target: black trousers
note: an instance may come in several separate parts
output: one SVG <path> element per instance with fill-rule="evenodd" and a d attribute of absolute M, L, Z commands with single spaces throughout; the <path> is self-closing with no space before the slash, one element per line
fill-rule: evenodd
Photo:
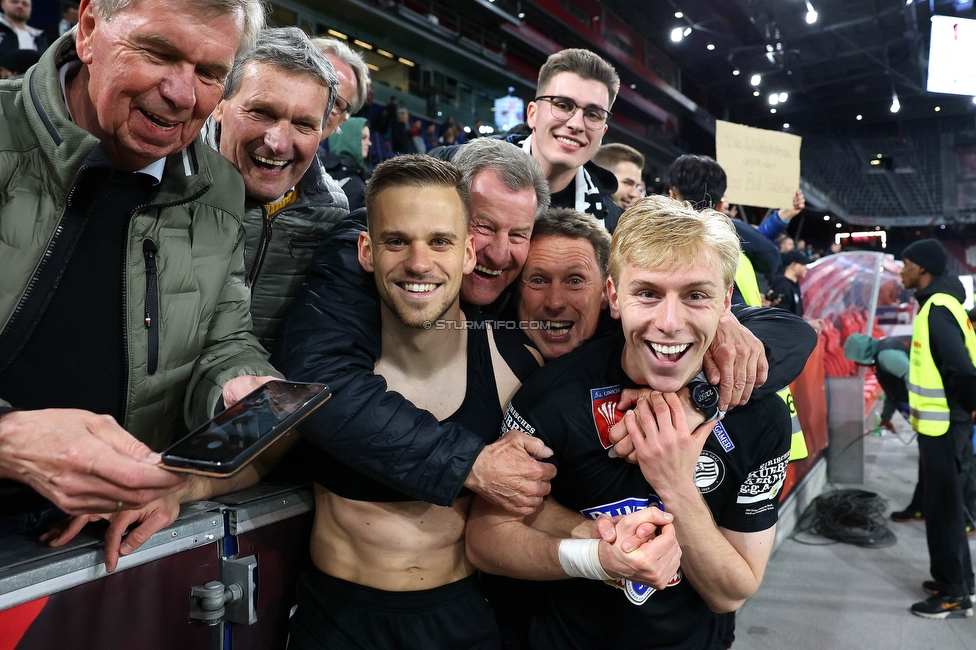
<path fill-rule="evenodd" d="M 918 435 L 921 465 L 924 483 L 923 506 L 925 517 L 927 543 L 930 557 L 930 572 L 940 592 L 946 595 L 956 597 L 968 596 L 975 583 L 967 536 L 965 531 L 966 519 L 964 513 L 962 483 L 973 461 L 972 444 L 972 424 L 968 422 L 951 422 L 948 431 L 941 436 Z"/>
<path fill-rule="evenodd" d="M 976 456 L 970 464 L 970 470 L 962 475 L 962 481 L 963 501 L 967 516 L 967 523 L 976 523 Z M 918 481 L 910 503 L 905 509 L 911 511 L 918 511 L 924 513 L 923 501 L 924 487 L 924 481 L 920 457 L 919 466 Z"/>
<path fill-rule="evenodd" d="M 481 591 L 475 576 L 429 590 L 404 592 L 390 592 L 356 584 L 327 575 L 310 565 L 299 577 L 296 592 L 297 610 L 291 621 L 289 650 L 379 650 L 384 649 L 449 650 L 497 650 L 501 645 L 494 614 Z"/>

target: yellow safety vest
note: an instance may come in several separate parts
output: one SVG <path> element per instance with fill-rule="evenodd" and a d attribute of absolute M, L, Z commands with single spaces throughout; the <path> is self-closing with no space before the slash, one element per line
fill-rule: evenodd
<path fill-rule="evenodd" d="M 791 439 L 790 461 L 801 460 L 808 457 L 808 449 L 806 445 L 805 439 L 797 413 L 792 395 L 788 385 L 777 393 L 784 401 L 788 406 L 791 419 L 792 434 Z"/>
<path fill-rule="evenodd" d="M 935 293 L 929 298 L 916 317 L 913 328 L 912 346 L 910 355 L 909 392 L 910 419 L 912 427 L 920 434 L 936 437 L 943 435 L 948 431 L 950 420 L 950 412 L 941 375 L 932 357 L 930 343 L 929 314 L 933 305 L 946 307 L 952 314 L 962 330 L 971 361 L 976 365 L 976 334 L 968 317 L 958 300 L 947 294 Z"/>
<path fill-rule="evenodd" d="M 746 255 L 740 251 L 740 262 L 735 275 L 735 283 L 748 306 L 762 306 L 761 295 L 753 265 Z M 789 408 L 792 427 L 790 461 L 800 460 L 808 457 L 808 450 L 790 389 L 788 385 L 777 393 Z"/>
<path fill-rule="evenodd" d="M 757 307 L 762 305 L 761 295 L 753 265 L 747 256 L 740 251 L 739 258 L 740 262 L 736 271 L 734 281 L 747 305 Z"/>

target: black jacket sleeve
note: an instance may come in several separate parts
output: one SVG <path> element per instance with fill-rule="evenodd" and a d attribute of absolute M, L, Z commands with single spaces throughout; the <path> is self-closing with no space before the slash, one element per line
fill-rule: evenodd
<path fill-rule="evenodd" d="M 618 222 L 624 211 L 608 196 L 604 195 L 602 198 L 607 214 L 605 221 L 605 226 L 610 233 L 612 234 L 616 228 Z"/>
<path fill-rule="evenodd" d="M 817 345 L 818 338 L 814 329 L 800 317 L 778 308 L 749 307 L 744 305 L 732 305 L 732 311 L 741 324 L 746 327 L 763 342 L 769 367 L 767 382 L 754 390 L 752 399 L 760 399 L 776 392 L 787 386 L 798 377 L 804 368 L 809 356 Z"/>
<path fill-rule="evenodd" d="M 350 465 L 363 474 L 415 498 L 443 506 L 452 505 L 484 444 L 479 436 L 455 424 L 440 424 L 431 414 L 413 406 L 398 393 L 387 390 L 386 381 L 373 373 L 374 362 L 380 354 L 380 317 L 374 281 L 358 264 L 356 241 L 365 228 L 363 211 L 357 211 L 338 223 L 312 259 L 307 279 L 279 331 L 272 362 L 289 380 L 322 382 L 329 386 L 334 396 L 300 426 L 303 437 Z"/>
<path fill-rule="evenodd" d="M 756 228 L 737 219 L 732 219 L 740 240 L 742 251 L 752 263 L 756 272 L 765 275 L 775 273 L 779 268 L 781 257 L 779 249 L 776 245 L 761 234 Z"/>
<path fill-rule="evenodd" d="M 948 400 L 961 406 L 967 414 L 976 411 L 976 372 L 965 344 L 964 336 L 955 318 L 947 308 L 933 304 L 929 314 L 929 337 L 933 359 L 941 375 Z"/>

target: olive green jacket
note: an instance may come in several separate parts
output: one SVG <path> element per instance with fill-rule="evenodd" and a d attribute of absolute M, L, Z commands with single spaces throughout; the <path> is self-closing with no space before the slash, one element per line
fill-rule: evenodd
<path fill-rule="evenodd" d="M 206 421 L 213 414 L 225 382 L 239 374 L 277 375 L 250 331 L 249 298 L 244 269 L 243 182 L 234 168 L 198 138 L 184 151 L 167 157 L 162 180 L 149 204 L 139 207 L 130 219 L 125 257 L 124 302 L 127 377 L 123 427 L 157 451 L 183 432 Z M 100 141 L 69 121 L 56 68 L 74 56 L 72 35 L 58 40 L 22 80 L 0 82 L 0 345 L 26 338 L 22 307 L 37 298 L 30 294 L 58 247 L 66 222 L 65 205 L 86 165 L 86 157 Z M 151 288 L 146 276 L 150 269 L 144 249 L 147 239 L 155 245 L 156 289 Z M 154 328 L 146 325 L 147 307 L 158 310 Z M 0 394 L 0 406 L 9 406 Z"/>

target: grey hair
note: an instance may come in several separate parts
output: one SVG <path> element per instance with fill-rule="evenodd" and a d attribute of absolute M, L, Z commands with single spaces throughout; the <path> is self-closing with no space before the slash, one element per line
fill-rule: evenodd
<path fill-rule="evenodd" d="M 475 176 L 486 170 L 492 171 L 509 189 L 516 191 L 528 188 L 534 189 L 537 201 L 536 220 L 545 214 L 550 207 L 550 195 L 548 183 L 537 160 L 518 146 L 493 138 L 477 138 L 459 148 L 452 161 L 462 173 L 464 183 L 469 193 Z"/>
<path fill-rule="evenodd" d="M 312 43 L 326 55 L 331 54 L 339 59 L 353 70 L 357 89 L 355 98 L 343 98 L 350 102 L 347 115 L 351 116 L 357 113 L 367 101 L 370 78 L 369 70 L 361 54 L 354 51 L 344 42 L 338 39 L 317 37 L 312 39 Z"/>
<path fill-rule="evenodd" d="M 294 27 L 270 28 L 262 30 L 254 47 L 236 58 L 225 85 L 224 100 L 233 97 L 240 88 L 246 66 L 253 62 L 266 63 L 284 71 L 309 75 L 328 90 L 328 100 L 323 119 L 327 120 L 334 106 L 338 85 L 338 77 L 330 62 L 301 29 Z"/>
<path fill-rule="evenodd" d="M 259 32 L 265 27 L 265 8 L 262 0 L 191 0 L 187 4 L 203 9 L 209 16 L 220 16 L 240 11 L 243 15 L 243 30 L 242 39 L 236 51 L 237 56 L 253 48 L 258 38 Z M 130 5 L 135 0 L 92 0 L 92 4 L 102 19 L 109 21 L 117 13 Z"/>

